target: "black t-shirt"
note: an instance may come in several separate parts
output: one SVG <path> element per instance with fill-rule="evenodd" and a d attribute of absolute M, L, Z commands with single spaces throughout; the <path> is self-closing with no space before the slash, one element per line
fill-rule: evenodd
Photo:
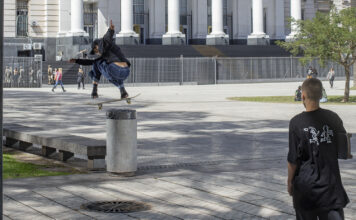
<path fill-rule="evenodd" d="M 298 145 L 304 141 L 318 147 L 318 155 L 316 158 L 316 163 L 319 168 L 320 176 L 317 180 L 316 187 L 311 190 L 315 191 L 318 196 L 311 204 L 307 204 L 302 192 L 296 190 L 295 183 L 293 189 L 293 197 L 294 207 L 298 209 L 308 209 L 304 207 L 313 207 L 312 209 L 321 211 L 345 207 L 349 200 L 347 195 L 342 185 L 338 161 L 337 141 L 336 138 L 338 133 L 346 133 L 342 121 L 338 115 L 331 111 L 319 108 L 317 110 L 309 112 L 303 112 L 297 115 L 290 121 L 289 130 L 289 145 L 288 162 L 294 164 L 298 165 L 297 171 L 295 177 L 301 178 L 304 175 L 299 173 L 299 168 L 310 159 L 310 151 L 307 149 L 300 150 L 302 145 Z M 308 143 L 306 147 L 310 147 Z"/>

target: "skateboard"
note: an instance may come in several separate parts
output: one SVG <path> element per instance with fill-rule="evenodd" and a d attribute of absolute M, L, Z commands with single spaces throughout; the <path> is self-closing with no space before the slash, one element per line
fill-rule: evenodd
<path fill-rule="evenodd" d="M 139 96 L 140 94 L 140 93 L 134 96 L 129 97 L 120 99 L 113 99 L 105 101 L 98 102 L 92 103 L 86 103 L 89 105 L 97 105 L 99 110 L 101 110 L 103 106 L 103 104 L 105 104 L 115 102 L 123 101 L 125 100 L 127 104 L 131 104 L 131 100 Z"/>

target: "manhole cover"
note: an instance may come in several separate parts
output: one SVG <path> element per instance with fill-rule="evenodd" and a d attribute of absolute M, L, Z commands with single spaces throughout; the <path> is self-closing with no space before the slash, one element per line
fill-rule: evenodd
<path fill-rule="evenodd" d="M 150 206 L 146 204 L 140 202 L 130 201 L 102 201 L 100 202 L 92 202 L 85 204 L 82 205 L 82 208 L 85 209 L 92 211 L 102 212 L 109 213 L 127 213 L 134 212 L 145 211 L 150 209 Z"/>

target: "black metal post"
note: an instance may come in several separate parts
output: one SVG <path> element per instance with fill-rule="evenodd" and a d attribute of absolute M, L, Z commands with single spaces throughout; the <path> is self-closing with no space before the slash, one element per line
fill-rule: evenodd
<path fill-rule="evenodd" d="M 3 135 L 2 128 L 3 130 L 3 34 L 4 28 L 3 30 L 4 21 L 3 23 L 4 17 L 3 19 L 4 13 L 4 1 L 0 0 L 0 138 L 1 136 L 0 143 L 0 212 L 0 220 L 4 219 L 3 218 L 3 143 L 2 139 Z"/>

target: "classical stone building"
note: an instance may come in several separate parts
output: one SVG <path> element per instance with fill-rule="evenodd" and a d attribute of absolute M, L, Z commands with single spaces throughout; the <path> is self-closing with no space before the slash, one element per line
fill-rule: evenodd
<path fill-rule="evenodd" d="M 103 36 L 107 30 L 109 21 L 112 20 L 116 28 L 116 43 L 124 45 L 141 45 L 152 44 L 175 45 L 192 45 L 196 44 L 219 45 L 245 44 L 250 45 L 266 45 L 273 44 L 275 40 L 283 40 L 294 37 L 288 21 L 291 16 L 297 19 L 309 19 L 315 16 L 316 11 L 328 12 L 333 1 L 323 0 L 5 0 L 5 24 L 4 29 L 5 45 L 4 56 L 33 56 L 37 54 L 42 54 L 44 60 L 66 59 L 77 55 L 79 51 L 83 50 L 89 46 L 93 39 Z M 348 7 L 355 4 L 356 0 L 334 0 L 334 4 L 339 8 Z"/>

